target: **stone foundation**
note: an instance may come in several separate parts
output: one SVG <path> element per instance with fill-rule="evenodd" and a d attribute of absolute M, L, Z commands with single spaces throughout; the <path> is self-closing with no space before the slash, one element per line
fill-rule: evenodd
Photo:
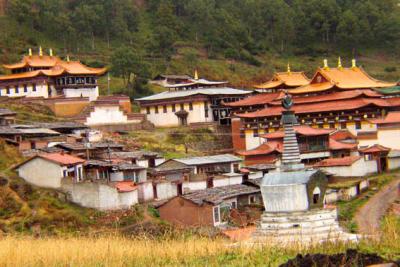
<path fill-rule="evenodd" d="M 270 242 L 286 244 L 291 242 L 300 243 L 317 243 L 327 241 L 341 241 L 345 242 L 352 241 L 357 241 L 357 236 L 353 234 L 345 233 L 338 224 L 337 217 L 337 213 L 336 209 L 314 209 L 300 212 L 284 212 L 270 213 L 264 212 L 261 218 L 260 224 L 257 230 L 253 235 L 253 242 Z"/>

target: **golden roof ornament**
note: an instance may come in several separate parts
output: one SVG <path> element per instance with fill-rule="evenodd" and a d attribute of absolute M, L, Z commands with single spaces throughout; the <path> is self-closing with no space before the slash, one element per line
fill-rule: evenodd
<path fill-rule="evenodd" d="M 68 54 L 66 57 L 66 61 L 69 62 L 70 62 L 70 59 Z"/>
<path fill-rule="evenodd" d="M 329 60 L 325 59 L 323 61 L 324 66 L 323 69 L 328 70 L 329 69 L 328 65 L 328 61 Z"/>
<path fill-rule="evenodd" d="M 32 49 L 30 47 L 28 50 L 28 55 L 31 56 L 32 56 Z"/>
<path fill-rule="evenodd" d="M 39 48 L 39 56 L 43 56 L 43 53 L 41 45 Z"/>
<path fill-rule="evenodd" d="M 357 67 L 356 64 L 356 59 L 353 58 L 352 61 L 352 68 L 356 68 Z"/>
<path fill-rule="evenodd" d="M 199 79 L 197 69 L 195 69 L 194 75 L 194 79 L 197 80 Z"/>
<path fill-rule="evenodd" d="M 287 67 L 287 71 L 290 75 L 291 72 L 290 65 L 288 62 Z"/>
<path fill-rule="evenodd" d="M 338 69 L 343 69 L 340 56 L 338 58 Z"/>
<path fill-rule="evenodd" d="M 49 52 L 50 57 L 53 57 L 53 51 L 50 47 Z"/>

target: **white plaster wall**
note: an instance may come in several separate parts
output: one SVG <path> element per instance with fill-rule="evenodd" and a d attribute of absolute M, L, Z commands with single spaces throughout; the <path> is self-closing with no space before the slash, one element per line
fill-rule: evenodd
<path fill-rule="evenodd" d="M 65 88 L 63 89 L 63 93 L 65 96 L 66 97 L 89 97 L 90 102 L 91 101 L 95 101 L 98 98 L 99 94 L 98 86 L 97 86 L 93 88 L 81 88 L 77 89 L 71 88 Z"/>
<path fill-rule="evenodd" d="M 29 183 L 40 187 L 53 188 L 61 188 L 61 181 L 63 173 L 63 168 L 57 164 L 40 158 L 35 158 L 28 162 L 18 168 L 18 173 L 20 177 L 21 177 Z"/>
<path fill-rule="evenodd" d="M 156 158 L 155 161 L 155 165 L 157 166 L 161 164 L 166 161 L 165 158 Z"/>
<path fill-rule="evenodd" d="M 320 152 L 304 153 L 300 154 L 300 158 L 302 159 L 306 159 L 321 158 L 325 158 L 323 157 L 327 158 L 330 157 L 330 152 L 328 151 L 324 151 L 326 152 Z"/>
<path fill-rule="evenodd" d="M 137 160 L 136 164 L 139 166 L 147 168 L 149 167 L 148 161 L 147 159 L 143 159 L 141 160 Z"/>
<path fill-rule="evenodd" d="M 362 177 L 368 174 L 376 173 L 377 171 L 377 165 L 375 160 L 369 161 L 365 161 L 365 159 L 361 158 L 352 165 L 350 166 L 344 166 L 322 167 L 318 167 L 321 169 L 333 174 L 334 175 L 340 177 Z"/>
<path fill-rule="evenodd" d="M 392 170 L 400 168 L 400 158 L 388 158 L 388 166 L 389 170 Z"/>
<path fill-rule="evenodd" d="M 400 136 L 400 129 L 396 128 L 390 129 L 384 129 L 380 128 L 382 129 L 378 129 L 378 144 L 387 147 L 394 149 L 400 149 L 400 140 L 399 142 Z"/>
<path fill-rule="evenodd" d="M 189 192 L 198 190 L 202 190 L 207 188 L 207 182 L 205 181 L 193 181 L 191 182 L 184 182 L 182 185 L 184 193 L 184 194 Z"/>
<path fill-rule="evenodd" d="M 143 203 L 144 202 L 150 201 L 154 199 L 153 189 L 152 182 L 148 181 L 150 182 L 146 182 L 138 184 L 138 194 L 139 202 Z"/>
<path fill-rule="evenodd" d="M 368 147 L 378 143 L 378 139 L 359 139 L 358 142 L 358 147 Z"/>
<path fill-rule="evenodd" d="M 15 87 L 10 87 L 10 94 L 7 94 L 7 90 L 4 88 L 0 88 L 1 96 L 16 97 L 26 96 L 27 97 L 42 97 L 47 98 L 49 97 L 47 84 L 42 84 L 42 83 L 36 85 L 36 91 L 33 91 L 33 89 L 32 85 L 28 84 L 27 85 L 27 92 L 24 92 L 24 87 L 22 83 L 19 87 L 19 92 L 15 94 Z"/>
<path fill-rule="evenodd" d="M 138 197 L 137 190 L 132 191 L 124 193 L 119 193 L 116 188 L 110 186 L 105 184 L 95 183 L 64 183 L 62 187 L 63 190 L 69 193 L 70 200 L 75 203 L 84 207 L 93 208 L 100 210 L 113 210 L 129 208 L 131 206 L 138 203 Z"/>
<path fill-rule="evenodd" d="M 348 200 L 353 198 L 357 196 L 357 187 L 355 186 L 353 186 L 345 189 L 341 189 L 342 193 L 342 199 L 344 200 Z"/>
<path fill-rule="evenodd" d="M 139 183 L 147 181 L 147 171 L 145 168 L 144 170 L 140 170 L 137 175 L 138 177 L 138 181 Z"/>
<path fill-rule="evenodd" d="M 93 111 L 92 111 L 87 119 L 85 124 L 90 126 L 91 125 L 115 124 L 122 123 L 127 123 L 128 119 L 126 115 L 121 111 L 119 106 L 95 106 Z"/>
<path fill-rule="evenodd" d="M 254 172 L 251 172 L 248 177 L 250 178 L 248 179 L 255 179 L 262 178 L 263 176 L 263 175 L 262 171 L 258 171 Z"/>
<path fill-rule="evenodd" d="M 158 105 L 158 113 L 155 113 L 155 106 L 150 106 L 150 114 L 147 114 L 146 108 L 141 108 L 141 113 L 146 115 L 148 120 L 153 123 L 157 127 L 168 127 L 179 126 L 179 120 L 175 113 L 180 110 L 180 104 L 175 104 L 175 112 L 172 111 L 172 105 L 167 105 L 167 111 L 165 114 L 163 110 L 163 105 Z M 208 118 L 205 117 L 204 104 L 203 102 L 193 102 L 193 110 L 189 110 L 189 102 L 184 104 L 184 108 L 188 113 L 187 122 L 188 124 L 192 123 L 205 122 L 212 122 L 213 118 L 212 115 L 212 111 L 210 107 L 208 113 Z"/>
<path fill-rule="evenodd" d="M 294 185 L 274 186 L 261 186 L 261 188 L 265 210 L 267 212 L 284 212 L 299 211 L 303 211 L 308 209 L 308 202 L 307 195 L 306 186 L 302 184 L 298 184 Z"/>
<path fill-rule="evenodd" d="M 326 203 L 328 204 L 337 202 L 340 198 L 340 196 L 338 192 L 339 191 L 333 190 L 327 190 L 325 194 L 324 203 Z"/>
<path fill-rule="evenodd" d="M 363 190 L 369 187 L 369 182 L 367 179 L 360 182 L 360 190 Z"/>
<path fill-rule="evenodd" d="M 157 199 L 160 200 L 168 199 L 173 197 L 177 196 L 177 186 L 178 185 L 166 182 L 164 183 L 159 183 L 155 186 L 157 186 Z"/>
<path fill-rule="evenodd" d="M 133 190 L 135 191 L 127 192 L 122 192 L 118 193 L 119 199 L 119 203 L 120 201 L 119 207 L 122 209 L 127 209 L 131 207 L 133 205 L 138 204 L 138 190 Z"/>
<path fill-rule="evenodd" d="M 255 148 L 259 146 L 266 141 L 264 140 L 266 139 L 258 137 L 254 137 L 253 132 L 254 131 L 250 131 L 246 130 L 245 132 L 245 136 L 246 150 L 250 150 Z"/>

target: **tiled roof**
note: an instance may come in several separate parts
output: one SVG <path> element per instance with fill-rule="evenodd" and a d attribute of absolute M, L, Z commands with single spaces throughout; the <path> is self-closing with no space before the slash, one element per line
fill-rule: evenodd
<path fill-rule="evenodd" d="M 239 155 L 244 156 L 263 155 L 267 155 L 270 154 L 274 152 L 282 153 L 283 151 L 283 146 L 282 142 L 276 142 L 273 141 L 269 142 L 265 142 L 259 146 L 253 149 L 244 151 L 239 151 L 235 152 Z M 268 162 L 271 163 L 273 162 Z"/>
<path fill-rule="evenodd" d="M 377 144 L 375 144 L 371 146 L 366 148 L 360 148 L 359 151 L 363 153 L 371 153 L 382 152 L 386 152 L 390 151 L 390 148 L 388 148 L 384 146 Z"/>
<path fill-rule="evenodd" d="M 372 105 L 380 107 L 400 106 L 400 98 L 385 99 L 363 98 L 359 98 L 357 99 L 341 100 L 318 103 L 312 103 L 295 105 L 291 108 L 296 114 L 313 113 L 322 112 L 337 111 L 352 110 Z M 241 114 L 237 114 L 238 117 L 247 118 L 265 117 L 274 116 L 280 116 L 283 110 L 283 108 L 279 106 L 275 106 L 273 107 L 268 107 L 254 112 Z"/>
<path fill-rule="evenodd" d="M 3 116 L 16 115 L 16 112 L 10 110 L 6 108 L 0 108 L 0 116 Z"/>
<path fill-rule="evenodd" d="M 229 154 L 219 154 L 221 155 L 217 155 L 198 157 L 183 158 L 177 159 L 173 159 L 176 161 L 182 163 L 186 165 L 192 166 L 208 164 L 228 163 L 242 161 L 242 159 L 233 155 Z"/>
<path fill-rule="evenodd" d="M 306 136 L 314 136 L 327 135 L 334 131 L 331 129 L 327 129 L 313 128 L 307 125 L 300 125 L 298 126 L 294 126 L 295 133 L 298 134 Z M 273 139 L 278 139 L 283 138 L 285 134 L 284 131 L 277 131 L 275 132 L 268 133 L 260 135 L 262 138 Z"/>
<path fill-rule="evenodd" d="M 336 158 L 331 158 L 325 159 L 315 164 L 314 163 L 314 167 L 325 167 L 344 166 L 350 166 L 363 157 L 357 156 L 346 156 L 348 157 Z"/>
<path fill-rule="evenodd" d="M 144 101 L 142 102 L 155 100 L 172 99 L 177 98 L 188 97 L 196 95 L 244 95 L 252 93 L 250 92 L 252 91 L 248 91 L 230 88 L 224 87 L 220 87 L 222 88 L 202 88 L 186 90 L 170 91 L 166 91 L 156 94 L 136 99 L 138 101 Z"/>
<path fill-rule="evenodd" d="M 262 93 L 255 95 L 253 95 L 238 101 L 228 103 L 224 103 L 225 106 L 236 107 L 245 106 L 260 105 L 267 104 L 271 102 L 277 98 L 282 94 L 282 92 L 279 92 L 275 93 Z"/>
<path fill-rule="evenodd" d="M 306 85 L 289 91 L 293 94 L 298 94 L 316 92 L 324 91 L 334 87 L 341 89 L 351 89 L 374 88 L 378 88 L 391 87 L 396 85 L 396 83 L 390 83 L 377 80 L 369 76 L 363 69 L 358 67 L 352 68 L 319 68 L 312 79 L 309 85 Z M 321 76 L 324 78 L 322 82 L 318 82 Z"/>
<path fill-rule="evenodd" d="M 349 139 L 351 139 L 355 140 L 357 137 L 351 133 L 348 129 L 340 129 L 335 131 L 330 134 L 330 138 L 337 141 Z"/>
<path fill-rule="evenodd" d="M 40 154 L 37 156 L 57 163 L 61 165 L 73 165 L 80 164 L 85 162 L 85 160 L 68 154 L 58 153 L 50 153 L 46 154 Z"/>
<path fill-rule="evenodd" d="M 387 124 L 396 123 L 400 123 L 400 111 L 395 111 L 397 112 L 389 112 L 385 118 L 374 119 L 370 120 L 370 122 L 378 124 Z"/>
<path fill-rule="evenodd" d="M 133 191 L 137 189 L 137 187 L 134 182 L 130 181 L 120 181 L 122 182 L 117 182 L 112 184 L 117 190 L 117 191 L 122 193 L 123 192 L 129 192 Z"/>
<path fill-rule="evenodd" d="M 338 141 L 337 141 L 332 138 L 330 138 L 329 141 L 329 149 L 334 150 L 352 150 L 357 148 L 357 144 L 355 143 L 345 143 Z"/>
<path fill-rule="evenodd" d="M 219 204 L 225 200 L 231 198 L 236 197 L 241 195 L 245 195 L 255 193 L 259 193 L 261 189 L 254 187 L 241 184 L 231 185 L 227 186 L 210 188 L 202 190 L 194 191 L 194 192 L 182 195 L 182 197 L 198 205 L 201 205 L 206 202 L 215 205 Z"/>
<path fill-rule="evenodd" d="M 358 90 L 354 90 L 335 92 L 332 93 L 313 96 L 309 96 L 305 97 L 304 96 L 294 97 L 293 99 L 293 103 L 295 104 L 312 103 L 330 101 L 341 100 L 350 99 L 362 96 L 369 97 L 379 97 L 383 96 L 375 91 L 368 89 L 360 89 Z M 281 101 L 274 101 L 270 104 L 278 105 L 281 105 Z"/>
<path fill-rule="evenodd" d="M 273 78 L 269 81 L 266 82 L 259 85 L 255 85 L 254 87 L 260 89 L 267 89 L 276 88 L 281 86 L 288 87 L 296 87 L 305 85 L 309 83 L 310 81 L 303 72 L 279 72 L 274 74 Z"/>

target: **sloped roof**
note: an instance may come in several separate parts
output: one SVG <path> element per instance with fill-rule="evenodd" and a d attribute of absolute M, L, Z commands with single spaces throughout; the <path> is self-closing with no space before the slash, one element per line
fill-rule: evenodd
<path fill-rule="evenodd" d="M 362 68 L 358 67 L 351 68 L 319 68 L 316 72 L 309 85 L 307 85 L 288 91 L 292 94 L 298 94 L 316 92 L 324 91 L 334 87 L 341 89 L 351 89 L 374 88 L 378 88 L 391 87 L 396 85 L 396 83 L 392 83 L 380 81 L 373 78 L 368 75 Z M 324 78 L 319 82 L 320 77 Z"/>
<path fill-rule="evenodd" d="M 352 150 L 357 149 L 357 144 L 355 143 L 346 143 L 335 140 L 333 138 L 329 138 L 329 149 L 332 150 Z"/>
<path fill-rule="evenodd" d="M 313 128 L 307 125 L 297 125 L 299 126 L 294 126 L 295 133 L 298 134 L 306 136 L 314 136 L 327 135 L 335 131 L 331 129 L 327 129 Z M 261 137 L 269 139 L 274 139 L 283 138 L 285 134 L 284 131 L 275 131 L 277 132 L 265 133 L 267 134 L 262 134 Z"/>
<path fill-rule="evenodd" d="M 347 129 L 339 129 L 337 130 L 336 130 L 330 134 L 330 138 L 337 141 L 349 139 L 351 139 L 355 140 L 357 137 L 353 134 Z"/>
<path fill-rule="evenodd" d="M 234 107 L 247 106 L 258 105 L 267 104 L 280 97 L 283 93 L 284 92 L 278 92 L 276 93 L 262 93 L 255 95 L 250 96 L 238 101 L 226 103 L 223 104 L 226 106 Z"/>
<path fill-rule="evenodd" d="M 400 98 L 383 99 L 367 98 L 357 98 L 359 99 L 354 99 L 331 101 L 319 103 L 311 103 L 295 105 L 291 108 L 296 114 L 313 113 L 321 112 L 338 111 L 351 110 L 373 105 L 380 107 L 400 106 Z M 283 108 L 279 106 L 274 106 L 272 107 L 268 107 L 254 112 L 239 114 L 237 114 L 238 117 L 247 118 L 265 117 L 272 116 L 278 116 L 282 114 Z"/>
<path fill-rule="evenodd" d="M 379 88 L 378 91 L 383 94 L 399 94 L 400 92 L 400 83 L 399 85 L 391 87 L 383 88 Z"/>
<path fill-rule="evenodd" d="M 239 155 L 244 156 L 263 155 L 267 155 L 270 154 L 274 152 L 282 153 L 283 151 L 283 146 L 282 142 L 281 142 L 267 141 L 269 142 L 265 142 L 259 146 L 253 149 L 244 151 L 239 151 L 235 152 Z M 268 162 L 271 163 L 273 162 Z"/>
<path fill-rule="evenodd" d="M 185 194 L 180 196 L 198 205 L 202 205 L 204 203 L 210 203 L 215 205 L 219 204 L 225 200 L 231 198 L 243 195 L 251 194 L 260 192 L 260 189 L 255 187 L 241 184 L 231 185 L 219 187 L 210 188 L 202 190 L 195 191 L 191 193 Z"/>
<path fill-rule="evenodd" d="M 331 158 L 325 159 L 315 164 L 314 163 L 314 167 L 325 167 L 344 166 L 350 166 L 363 157 L 359 156 L 346 156 L 348 157 L 336 158 Z"/>
<path fill-rule="evenodd" d="M 16 112 L 10 110 L 6 108 L 0 108 L 0 116 L 5 116 L 16 115 Z"/>
<path fill-rule="evenodd" d="M 400 111 L 391 111 L 393 112 L 389 112 L 385 118 L 373 119 L 370 120 L 370 122 L 377 124 L 387 124 L 396 123 L 400 123 Z"/>
<path fill-rule="evenodd" d="M 118 192 L 122 192 L 120 193 L 126 192 L 130 192 L 136 190 L 138 188 L 135 184 L 134 182 L 130 181 L 122 181 L 114 183 L 111 185 L 116 188 Z"/>
<path fill-rule="evenodd" d="M 271 80 L 261 84 L 253 86 L 256 88 L 261 89 L 268 89 L 282 87 L 295 87 L 302 86 L 308 84 L 309 84 L 310 81 L 303 72 L 279 72 L 275 73 Z"/>
<path fill-rule="evenodd" d="M 377 144 L 375 144 L 366 148 L 360 148 L 359 151 L 363 153 L 370 153 L 383 152 L 387 152 L 391 150 L 390 148 Z"/>
<path fill-rule="evenodd" d="M 85 162 L 85 160 L 78 157 L 73 156 L 68 154 L 58 153 L 49 153 L 45 154 L 40 154 L 37 156 L 57 163 L 58 163 L 62 165 L 73 165 L 83 163 Z"/>
<path fill-rule="evenodd" d="M 261 186 L 280 186 L 298 184 L 305 184 L 308 182 L 312 175 L 314 175 L 319 170 L 299 170 L 301 171 L 279 172 L 275 172 L 267 173 L 264 177 L 261 183 Z"/>
<path fill-rule="evenodd" d="M 250 94 L 251 92 L 252 91 L 248 91 L 236 89 L 226 87 L 223 87 L 219 88 L 202 88 L 186 90 L 170 91 L 166 91 L 156 94 L 136 99 L 136 101 L 141 101 L 145 102 L 146 101 L 159 100 L 179 98 L 187 97 L 197 95 L 241 95 Z"/>
<path fill-rule="evenodd" d="M 209 164 L 228 163 L 233 162 L 237 162 L 242 161 L 242 159 L 233 155 L 229 154 L 219 154 L 221 155 L 217 155 L 198 157 L 182 158 L 173 160 L 184 164 L 190 166 L 202 165 Z"/>

